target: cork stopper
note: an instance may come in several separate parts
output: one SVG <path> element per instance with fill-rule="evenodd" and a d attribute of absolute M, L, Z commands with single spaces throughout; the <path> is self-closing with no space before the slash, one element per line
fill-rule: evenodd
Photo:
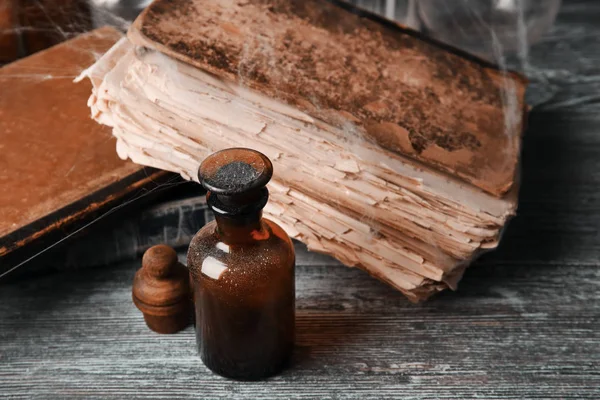
<path fill-rule="evenodd" d="M 147 325 L 153 331 L 166 334 L 178 332 L 183 329 L 190 323 L 191 309 L 189 274 L 187 268 L 178 262 L 177 255 L 174 249 L 166 245 L 156 245 L 147 250 L 143 256 L 142 267 L 137 272 L 134 279 L 132 291 L 133 302 L 143 314 Z"/>

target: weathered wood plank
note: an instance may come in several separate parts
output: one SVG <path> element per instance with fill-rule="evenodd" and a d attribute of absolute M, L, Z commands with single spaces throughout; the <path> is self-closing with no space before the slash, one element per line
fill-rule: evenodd
<path fill-rule="evenodd" d="M 472 398 L 479 395 L 500 398 L 548 398 L 597 397 L 600 385 L 599 270 L 596 266 L 514 264 L 494 266 L 482 265 L 467 275 L 459 292 L 444 294 L 423 305 L 411 305 L 399 293 L 355 270 L 340 266 L 302 266 L 298 268 L 298 340 L 293 365 L 285 374 L 265 382 L 254 384 L 231 382 L 210 373 L 196 355 L 193 332 L 190 328 L 178 335 L 163 336 L 150 332 L 130 300 L 130 283 L 137 264 L 131 263 L 108 269 L 91 269 L 76 275 L 65 273 L 32 281 L 22 281 L 1 288 L 0 319 L 0 378 L 4 391 L 18 398 L 51 397 L 122 398 L 129 396 L 168 398 L 200 397 L 205 398 Z"/>
<path fill-rule="evenodd" d="M 524 63 L 512 60 L 509 65 L 513 68 L 520 68 L 525 70 L 531 82 L 527 96 L 528 104 L 547 110 L 568 110 L 572 112 L 589 112 L 600 109 L 600 91 L 600 39 L 597 22 L 600 18 L 600 3 L 593 0 L 563 0 L 558 18 L 551 31 L 532 47 Z"/>
<path fill-rule="evenodd" d="M 500 249 L 482 258 L 467 272 L 457 293 L 445 292 L 425 304 L 411 305 L 403 296 L 360 271 L 334 265 L 327 257 L 307 253 L 299 246 L 297 346 L 291 369 L 267 382 L 241 383 L 226 380 L 208 372 L 197 356 L 191 328 L 174 336 L 160 336 L 149 331 L 130 299 L 130 287 L 137 262 L 68 271 L 37 278 L 0 282 L 0 397 L 19 399 L 48 398 L 122 399 L 127 398 L 378 399 L 382 398 L 431 399 L 600 398 L 600 118 L 597 113 L 600 102 L 586 96 L 598 88 L 600 72 L 596 59 L 600 53 L 598 17 L 600 8 L 594 1 L 567 1 L 553 34 L 532 51 L 532 65 L 543 70 L 553 94 L 531 116 L 529 133 L 525 136 L 521 200 L 518 216 L 509 226 Z M 584 107 L 574 106 L 579 98 Z"/>

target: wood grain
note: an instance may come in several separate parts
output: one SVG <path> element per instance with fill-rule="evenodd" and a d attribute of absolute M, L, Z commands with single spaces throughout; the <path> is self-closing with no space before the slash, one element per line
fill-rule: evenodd
<path fill-rule="evenodd" d="M 108 269 L 93 269 L 81 274 L 54 276 L 1 288 L 0 316 L 0 378 L 4 393 L 16 398 L 211 398 L 448 398 L 473 398 L 478 395 L 496 398 L 598 398 L 600 347 L 598 282 L 600 274 L 596 266 L 523 263 L 480 267 L 467 276 L 459 293 L 443 295 L 426 304 L 415 306 L 391 289 L 356 270 L 343 267 L 299 266 L 298 271 L 298 331 L 297 346 L 292 367 L 282 375 L 262 383 L 251 384 L 228 381 L 209 372 L 197 357 L 192 328 L 170 337 L 150 332 L 130 299 L 130 286 L 137 264 L 131 263 Z"/>
<path fill-rule="evenodd" d="M 298 340 L 292 367 L 282 375 L 262 383 L 238 383 L 210 374 L 197 357 L 192 328 L 168 337 L 150 332 L 130 299 L 131 282 L 139 263 L 128 263 L 0 283 L 0 399 L 53 398 L 118 399 L 128 398 L 321 399 L 474 399 L 543 399 L 600 398 L 600 141 L 600 102 L 592 96 L 599 88 L 600 25 L 600 3 L 592 1 L 566 1 L 554 31 L 532 51 L 531 67 L 535 68 L 534 87 L 550 89 L 545 96 L 540 89 L 533 94 L 539 107 L 532 113 L 529 132 L 525 135 L 520 213 L 509 226 L 500 249 L 482 258 L 465 276 L 457 293 L 446 292 L 421 305 L 410 304 L 402 295 L 358 270 L 337 266 L 331 259 L 297 249 Z"/>

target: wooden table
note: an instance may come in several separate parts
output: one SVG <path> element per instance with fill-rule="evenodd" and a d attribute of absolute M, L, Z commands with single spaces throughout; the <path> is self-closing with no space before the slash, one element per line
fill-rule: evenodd
<path fill-rule="evenodd" d="M 130 300 L 131 281 L 138 262 L 24 278 L 0 285 L 0 398 L 52 398 L 116 399 L 137 398 L 366 399 L 579 398 L 600 399 L 600 3 L 592 1 L 566 1 L 554 31 L 532 50 L 528 70 L 533 80 L 531 101 L 536 104 L 524 145 L 521 203 L 518 217 L 510 224 L 500 249 L 482 258 L 467 272 L 457 293 L 444 292 L 425 304 L 412 305 L 403 296 L 360 271 L 340 266 L 329 258 L 311 254 L 298 246 L 297 291 L 297 344 L 292 367 L 283 374 L 264 382 L 243 383 L 227 380 L 208 372 L 197 356 L 192 328 L 170 337 L 151 333 Z"/>

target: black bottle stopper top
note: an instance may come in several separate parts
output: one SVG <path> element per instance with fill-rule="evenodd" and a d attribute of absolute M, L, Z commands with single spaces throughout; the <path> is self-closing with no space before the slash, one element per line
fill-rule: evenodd
<path fill-rule="evenodd" d="M 265 186 L 271 179 L 273 172 L 272 162 L 263 154 L 255 150 L 244 148 L 230 148 L 213 153 L 204 160 L 199 169 L 199 181 L 208 190 L 207 199 L 208 204 L 215 213 L 226 216 L 238 216 L 256 214 L 266 205 L 268 198 L 268 191 Z"/>

